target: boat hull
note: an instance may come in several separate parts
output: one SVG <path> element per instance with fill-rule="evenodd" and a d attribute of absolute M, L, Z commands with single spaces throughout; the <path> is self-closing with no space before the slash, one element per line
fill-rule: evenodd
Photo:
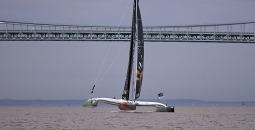
<path fill-rule="evenodd" d="M 129 101 L 121 99 L 102 98 L 93 98 L 86 101 L 85 102 L 83 106 L 86 107 L 97 107 L 97 105 L 99 102 L 103 102 L 109 104 L 118 106 L 119 110 L 126 111 L 132 111 L 136 110 L 136 107 L 139 106 L 152 106 L 156 107 L 156 112 L 174 112 L 174 107 L 168 106 L 167 106 L 164 104 L 158 102 L 154 102 L 138 101 Z"/>
<path fill-rule="evenodd" d="M 130 111 L 136 110 L 136 104 L 130 103 L 122 103 L 124 104 L 119 104 L 118 106 L 119 110 Z"/>
<path fill-rule="evenodd" d="M 156 110 L 156 112 L 174 112 L 175 110 L 173 106 L 168 106 L 166 107 L 158 107 Z"/>

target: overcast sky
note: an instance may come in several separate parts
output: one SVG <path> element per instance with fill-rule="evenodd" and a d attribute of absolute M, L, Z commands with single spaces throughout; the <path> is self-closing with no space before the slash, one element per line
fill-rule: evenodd
<path fill-rule="evenodd" d="M 94 83 L 108 49 L 110 47 L 110 52 L 99 76 L 95 92 L 95 97 L 121 97 L 124 85 L 128 60 L 128 42 L 35 42 L 24 42 L 26 41 L 8 42 L 2 41 L 0 44 L 0 99 L 85 99 L 89 97 L 91 87 Z M 156 99 L 159 92 L 164 92 L 165 97 L 171 99 L 195 99 L 225 101 L 244 101 L 251 100 L 255 101 L 255 44 L 233 44 L 211 43 L 151 43 L 147 42 L 145 45 L 145 61 L 144 80 L 140 99 Z M 0 20 L 46 23 L 69 24 L 82 25 L 131 25 L 132 4 L 132 0 L 21 0 L 0 0 Z M 238 22 L 247 21 L 255 21 L 255 0 L 140 0 L 140 5 L 143 22 L 144 25 L 172 25 L 218 23 Z M 112 67 L 108 67 L 113 63 Z"/>

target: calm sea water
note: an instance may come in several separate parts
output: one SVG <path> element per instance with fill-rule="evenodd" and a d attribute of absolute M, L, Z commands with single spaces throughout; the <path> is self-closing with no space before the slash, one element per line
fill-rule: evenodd
<path fill-rule="evenodd" d="M 82 106 L 84 102 L 84 100 L 10 100 L 6 99 L 8 100 L 0 100 L 0 105 L 15 106 Z"/>
<path fill-rule="evenodd" d="M 161 112 L 155 112 L 155 107 L 137 107 L 136 112 L 119 112 L 117 106 L 104 106 L 93 108 L 86 108 L 78 106 L 76 107 L 60 106 L 0 106 L 0 130 L 26 130 L 43 129 L 44 130 L 59 129 L 105 130 L 181 130 L 255 130 L 255 107 L 247 106 L 175 106 L 175 113 Z"/>

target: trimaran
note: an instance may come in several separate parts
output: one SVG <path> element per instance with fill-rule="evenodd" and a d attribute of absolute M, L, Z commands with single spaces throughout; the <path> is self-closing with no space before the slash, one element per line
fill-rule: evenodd
<path fill-rule="evenodd" d="M 96 107 L 98 103 L 99 102 L 103 102 L 108 104 L 117 105 L 119 109 L 119 110 L 128 111 L 135 111 L 137 106 L 155 106 L 157 112 L 174 112 L 174 107 L 172 106 L 167 106 L 167 104 L 165 104 L 158 102 L 156 102 L 136 101 L 140 96 L 141 89 L 142 85 L 143 76 L 144 62 L 144 47 L 143 30 L 142 21 L 139 6 L 139 0 L 134 0 L 133 8 L 132 25 L 131 39 L 129 57 L 128 67 L 127 71 L 125 84 L 123 93 L 121 99 L 107 98 L 94 98 L 92 97 L 86 101 L 85 102 L 83 106 L 86 107 Z M 93 93 L 94 88 L 95 86 L 94 85 L 91 93 Z M 163 96 L 162 92 L 159 96 L 159 97 Z M 131 95 L 132 98 L 130 100 L 130 96 Z M 130 92 L 131 90 L 132 94 L 130 94 Z"/>

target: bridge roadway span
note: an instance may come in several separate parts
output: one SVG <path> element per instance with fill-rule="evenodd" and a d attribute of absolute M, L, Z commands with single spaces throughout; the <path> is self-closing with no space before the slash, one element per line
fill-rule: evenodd
<path fill-rule="evenodd" d="M 46 24 L 18 22 L 0 21 L 0 41 L 130 41 L 131 33 L 131 27 L 121 26 L 90 26 L 68 25 Z M 144 40 L 147 42 L 205 42 L 228 43 L 255 43 L 255 22 L 241 22 L 239 23 L 213 24 L 201 25 L 172 26 L 144 26 Z"/>

